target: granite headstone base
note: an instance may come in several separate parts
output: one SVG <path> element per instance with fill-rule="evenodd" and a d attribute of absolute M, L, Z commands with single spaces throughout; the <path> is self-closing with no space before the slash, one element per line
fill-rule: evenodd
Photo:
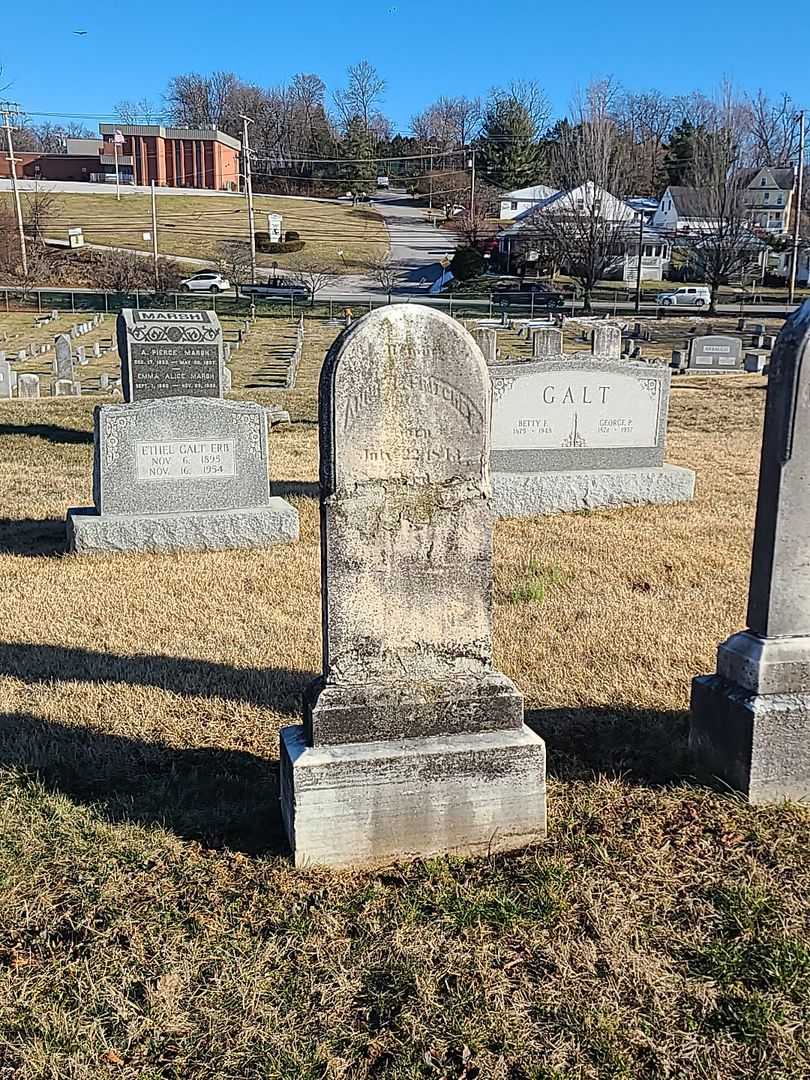
<path fill-rule="evenodd" d="M 428 857 L 442 853 L 481 854 L 517 849 L 542 840 L 546 834 L 545 751 L 543 740 L 525 725 L 516 730 L 309 747 L 303 724 L 281 729 L 281 808 L 283 821 L 296 865 L 373 866 L 405 859 Z"/>
<path fill-rule="evenodd" d="M 492 510 L 499 517 L 525 517 L 629 505 L 662 504 L 690 501 L 694 497 L 695 474 L 692 470 L 667 464 L 657 467 L 604 470 L 552 471 L 541 473 L 492 472 Z"/>
<path fill-rule="evenodd" d="M 762 803 L 810 797 L 810 638 L 804 637 L 764 638 L 747 630 L 733 635 L 718 647 L 716 674 L 693 679 L 692 690 L 689 747 L 693 762 L 702 779 L 714 780 L 745 795 L 751 802 Z"/>
<path fill-rule="evenodd" d="M 98 514 L 94 507 L 70 509 L 67 515 L 68 550 L 79 554 L 121 552 L 170 552 L 259 548 L 297 540 L 299 535 L 299 513 L 282 498 L 272 496 L 266 506 L 225 510 L 146 515 Z"/>
<path fill-rule="evenodd" d="M 315 745 L 338 744 L 412 737 L 442 736 L 486 731 L 518 729 L 523 725 L 523 697 L 507 676 L 494 671 L 484 675 L 438 680 L 402 680 L 382 682 L 368 681 L 361 684 L 325 684 L 321 678 L 310 684 L 304 693 L 304 724 L 310 743 Z"/>

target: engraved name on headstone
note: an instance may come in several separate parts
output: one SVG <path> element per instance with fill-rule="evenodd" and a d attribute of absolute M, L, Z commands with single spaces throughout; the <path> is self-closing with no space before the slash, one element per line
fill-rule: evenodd
<path fill-rule="evenodd" d="M 223 340 L 222 329 L 216 314 L 210 311 L 143 311 L 124 309 L 118 317 L 117 331 L 124 397 L 127 402 L 178 396 L 222 398 Z"/>
<path fill-rule="evenodd" d="M 689 370 L 714 371 L 731 371 L 740 370 L 743 365 L 743 344 L 741 338 L 728 335 L 711 335 L 692 338 L 689 348 Z"/>

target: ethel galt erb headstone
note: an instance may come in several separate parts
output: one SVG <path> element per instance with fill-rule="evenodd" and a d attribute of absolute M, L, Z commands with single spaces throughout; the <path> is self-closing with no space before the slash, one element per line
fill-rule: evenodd
<path fill-rule="evenodd" d="M 719 645 L 716 674 L 693 680 L 691 708 L 690 748 L 697 773 L 715 778 L 757 803 L 810 797 L 810 486 L 810 304 L 809 300 L 786 323 L 776 343 L 769 374 L 746 629 Z"/>
<path fill-rule="evenodd" d="M 327 356 L 320 383 L 323 675 L 306 692 L 304 724 L 282 730 L 282 812 L 297 864 L 368 864 L 447 851 L 509 850 L 545 835 L 545 749 L 542 740 L 523 724 L 523 698 L 508 678 L 493 669 L 491 650 L 491 514 L 489 506 L 489 375 L 481 352 L 465 329 L 443 314 L 417 305 L 398 305 L 373 311 L 342 334 Z"/>

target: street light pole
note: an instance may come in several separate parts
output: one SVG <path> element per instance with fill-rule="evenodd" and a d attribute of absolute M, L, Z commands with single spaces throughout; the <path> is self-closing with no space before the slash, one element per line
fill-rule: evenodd
<path fill-rule="evenodd" d="M 799 153 L 797 175 L 795 216 L 789 284 L 789 293 L 788 300 L 789 304 L 794 304 L 796 281 L 800 249 L 803 188 L 803 180 L 806 130 L 805 121 L 805 113 L 803 109 L 798 115 L 800 126 Z"/>
<path fill-rule="evenodd" d="M 476 149 L 471 147 L 471 154 L 469 163 L 471 170 L 470 201 L 470 217 L 473 218 L 475 214 L 475 194 L 476 172 Z"/>
<path fill-rule="evenodd" d="M 252 178 L 248 126 L 253 120 L 241 114 L 243 125 L 243 136 L 242 145 L 244 161 L 245 189 L 248 211 L 250 252 L 251 284 L 256 284 L 256 257 L 255 220 L 253 199 Z"/>
<path fill-rule="evenodd" d="M 12 111 L 15 115 L 19 115 L 19 106 L 13 103 L 5 102 L 1 108 L 4 118 L 7 140 L 11 180 L 16 212 L 23 275 L 27 278 L 28 274 L 28 265 L 27 252 L 19 190 L 17 184 L 16 166 L 10 120 Z"/>

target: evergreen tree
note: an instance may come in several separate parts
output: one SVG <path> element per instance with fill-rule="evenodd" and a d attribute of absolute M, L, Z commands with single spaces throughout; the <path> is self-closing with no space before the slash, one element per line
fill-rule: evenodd
<path fill-rule="evenodd" d="M 688 120 L 683 120 L 671 133 L 667 147 L 664 161 L 665 181 L 668 185 L 681 186 L 692 185 L 694 172 L 696 143 L 701 133 L 701 127 L 697 127 Z"/>
<path fill-rule="evenodd" d="M 346 126 L 346 133 L 343 146 L 347 162 L 343 169 L 346 179 L 356 186 L 363 187 L 374 186 L 377 174 L 376 162 L 374 161 L 376 141 L 359 115 L 350 118 Z"/>
<path fill-rule="evenodd" d="M 527 108 L 512 96 L 495 97 L 487 107 L 481 137 L 479 164 L 483 178 L 490 184 L 503 190 L 516 189 L 540 182 L 541 154 L 536 122 Z"/>

